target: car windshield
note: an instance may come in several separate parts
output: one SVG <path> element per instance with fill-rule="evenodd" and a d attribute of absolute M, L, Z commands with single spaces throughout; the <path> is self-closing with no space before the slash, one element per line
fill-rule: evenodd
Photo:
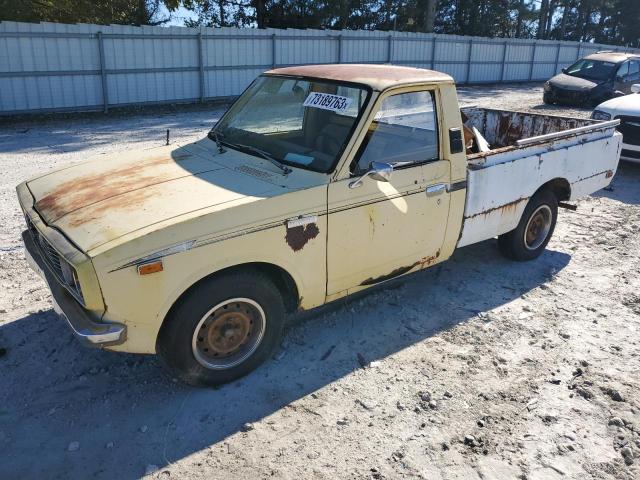
<path fill-rule="evenodd" d="M 566 70 L 566 74 L 581 78 L 593 80 L 608 80 L 612 77 L 616 67 L 616 63 L 595 60 L 581 59 L 575 63 Z"/>
<path fill-rule="evenodd" d="M 322 172 L 332 171 L 351 134 L 368 98 L 368 92 L 365 88 L 347 84 L 316 80 L 264 75 L 259 77 L 240 97 L 211 132 L 208 136 L 225 146 L 281 164 Z"/>

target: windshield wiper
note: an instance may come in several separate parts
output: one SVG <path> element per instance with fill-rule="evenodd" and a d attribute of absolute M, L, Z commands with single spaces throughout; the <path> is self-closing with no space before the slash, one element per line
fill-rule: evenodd
<path fill-rule="evenodd" d="M 217 146 L 218 152 L 220 154 L 225 152 L 225 149 L 224 149 L 220 140 L 220 136 L 221 137 L 225 136 L 219 132 L 215 130 L 211 130 L 208 134 L 209 138 L 214 140 Z"/>
<path fill-rule="evenodd" d="M 256 147 L 248 145 L 240 144 L 236 144 L 225 141 L 225 144 L 232 148 L 242 150 L 246 150 L 261 157 L 274 165 L 282 171 L 284 176 L 292 172 L 293 170 L 283 164 L 267 152 Z"/>

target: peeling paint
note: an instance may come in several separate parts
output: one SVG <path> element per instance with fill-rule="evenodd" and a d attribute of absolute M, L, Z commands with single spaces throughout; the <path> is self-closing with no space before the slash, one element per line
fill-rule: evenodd
<path fill-rule="evenodd" d="M 397 268 L 387 274 L 377 277 L 368 278 L 359 285 L 364 286 L 372 285 L 383 282 L 402 275 L 417 267 L 421 269 L 428 267 L 434 263 L 440 257 L 440 249 L 433 255 L 421 258 L 420 260 L 410 265 Z"/>
<path fill-rule="evenodd" d="M 317 237 L 319 230 L 316 223 L 308 223 L 310 224 L 300 225 L 292 227 L 287 226 L 285 238 L 286 242 L 292 249 L 295 252 L 302 250 L 309 241 Z"/>
<path fill-rule="evenodd" d="M 183 160 L 189 157 L 183 155 L 178 158 L 167 156 L 156 157 L 136 164 L 113 169 L 106 172 L 91 174 L 70 180 L 59 185 L 52 191 L 36 202 L 35 206 L 37 211 L 49 222 L 53 222 L 63 216 L 87 206 L 108 200 L 108 209 L 121 208 L 128 208 L 135 203 L 131 201 L 132 196 L 120 197 L 123 193 L 139 191 L 141 197 L 145 196 L 144 189 L 149 186 L 175 178 L 177 172 L 157 170 L 159 166 L 173 164 L 179 160 Z M 73 221 L 76 226 L 82 224 L 86 219 L 79 217 Z"/>
<path fill-rule="evenodd" d="M 530 197 L 524 197 L 500 206 L 494 207 L 478 213 L 465 217 L 465 220 L 471 219 L 477 217 L 481 215 L 485 216 L 495 211 L 499 210 L 504 213 L 515 211 L 516 208 L 520 203 L 528 201 Z"/>

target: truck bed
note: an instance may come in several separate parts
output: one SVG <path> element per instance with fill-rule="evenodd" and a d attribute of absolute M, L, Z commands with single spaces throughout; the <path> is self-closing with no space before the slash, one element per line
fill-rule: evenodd
<path fill-rule="evenodd" d="M 471 107 L 462 110 L 468 119 L 466 125 L 476 127 L 490 145 L 489 151 L 468 155 L 467 192 L 462 234 L 457 246 L 463 246 L 485 240 L 510 231 L 516 227 L 529 199 L 544 184 L 552 181 L 568 190 L 567 198 L 562 200 L 575 200 L 590 194 L 608 185 L 616 171 L 621 147 L 621 134 L 615 131 L 618 120 L 604 122 L 591 120 Z"/>

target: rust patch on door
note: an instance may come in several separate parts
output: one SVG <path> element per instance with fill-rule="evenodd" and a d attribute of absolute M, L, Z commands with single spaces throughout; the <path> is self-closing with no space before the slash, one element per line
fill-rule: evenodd
<path fill-rule="evenodd" d="M 431 265 L 439 258 L 440 254 L 440 250 L 438 250 L 435 255 L 424 257 L 419 260 L 411 265 L 409 265 L 395 269 L 389 273 L 378 277 L 373 278 L 369 278 L 363 281 L 360 285 L 363 286 L 374 285 L 404 274 L 407 273 L 416 267 L 425 268 Z"/>
<path fill-rule="evenodd" d="M 287 226 L 285 238 L 286 243 L 291 247 L 294 252 L 300 251 L 309 241 L 317 237 L 319 230 L 316 223 L 308 223 L 310 224 L 300 225 L 293 227 Z"/>
<path fill-rule="evenodd" d="M 413 265 L 420 265 L 420 268 L 425 268 L 430 266 L 439 258 L 440 254 L 440 250 L 438 250 L 435 255 L 424 257 L 418 262 Z"/>
<path fill-rule="evenodd" d="M 414 264 L 402 267 L 395 269 L 389 273 L 378 277 L 373 278 L 369 278 L 363 281 L 360 285 L 363 286 L 373 285 L 388 280 L 406 273 L 413 269 L 418 263 L 414 263 Z"/>

